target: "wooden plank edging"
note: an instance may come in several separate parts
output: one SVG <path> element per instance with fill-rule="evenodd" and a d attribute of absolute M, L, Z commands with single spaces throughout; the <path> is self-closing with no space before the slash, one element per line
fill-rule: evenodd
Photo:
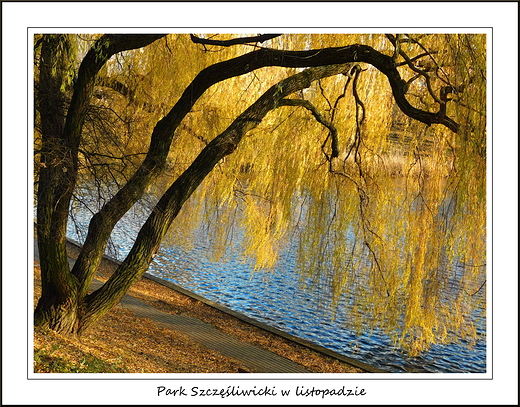
<path fill-rule="evenodd" d="M 349 357 L 304 339 L 285 332 L 233 310 L 215 302 L 207 299 L 172 282 L 158 277 L 146 272 L 143 276 L 146 278 L 205 304 L 209 306 L 232 316 L 244 322 L 301 345 L 328 356 L 349 364 L 370 373 L 389 373 L 389 372 L 379 368 Z M 118 265 L 122 262 L 106 254 L 102 256 L 106 260 Z M 82 244 L 67 237 L 67 242 L 81 249 Z"/>

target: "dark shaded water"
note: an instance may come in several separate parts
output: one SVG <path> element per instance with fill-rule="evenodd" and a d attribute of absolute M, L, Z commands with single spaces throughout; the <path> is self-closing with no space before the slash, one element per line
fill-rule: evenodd
<path fill-rule="evenodd" d="M 200 236 L 192 250 L 186 251 L 176 246 L 162 247 L 149 269 L 149 273 L 174 283 L 204 297 L 257 320 L 345 355 L 391 372 L 459 372 L 486 373 L 486 346 L 484 329 L 480 330 L 481 338 L 471 349 L 464 343 L 434 346 L 427 352 L 418 357 L 409 358 L 399 349 L 394 347 L 390 338 L 376 330 L 369 334 L 360 335 L 347 327 L 348 316 L 340 305 L 334 316 L 329 301 L 317 291 L 303 290 L 300 277 L 294 270 L 295 258 L 290 249 L 278 262 L 273 273 L 252 272 L 252 267 L 243 261 L 237 245 L 228 247 L 224 260 L 216 262 L 211 260 L 211 251 L 204 242 L 206 237 Z M 120 221 L 112 237 L 117 248 L 116 256 L 123 259 L 133 243 L 138 225 L 143 222 L 134 212 Z M 76 214 L 77 228 L 69 227 L 69 237 L 82 243 L 83 237 L 77 233 L 87 230 L 89 216 L 81 212 Z"/>

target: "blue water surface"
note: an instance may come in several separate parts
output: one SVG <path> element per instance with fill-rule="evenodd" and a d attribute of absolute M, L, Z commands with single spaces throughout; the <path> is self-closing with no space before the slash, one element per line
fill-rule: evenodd
<path fill-rule="evenodd" d="M 271 273 L 253 272 L 252 266 L 244 261 L 238 244 L 230 245 L 221 260 L 213 262 L 210 247 L 203 237 L 196 241 L 192 249 L 186 250 L 171 244 L 162 247 L 147 271 L 158 277 L 171 282 L 235 311 L 288 333 L 307 340 L 344 355 L 391 372 L 486 373 L 486 349 L 485 326 L 479 330 L 481 337 L 472 348 L 464 342 L 432 346 L 430 350 L 417 357 L 409 357 L 401 350 L 393 345 L 390 338 L 377 330 L 362 335 L 348 328 L 349 316 L 345 314 L 346 307 L 339 306 L 334 314 L 328 297 L 320 295 L 320 291 L 305 289 L 301 277 L 295 270 L 295 254 L 290 250 L 282 255 Z M 113 244 L 111 255 L 122 258 L 130 251 L 138 229 L 143 220 L 139 212 L 130 212 L 118 224 L 112 235 Z M 69 237 L 80 242 L 84 239 L 83 233 L 87 230 L 90 213 L 75 211 L 75 226 L 69 225 Z"/>

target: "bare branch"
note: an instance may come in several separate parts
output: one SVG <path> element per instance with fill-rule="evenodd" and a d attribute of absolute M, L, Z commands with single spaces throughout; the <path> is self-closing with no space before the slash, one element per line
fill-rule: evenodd
<path fill-rule="evenodd" d="M 86 151 L 82 149 L 77 150 L 84 155 L 108 158 L 116 160 L 120 160 L 122 161 L 127 159 L 130 157 L 146 155 L 146 153 L 140 153 L 128 154 L 121 156 L 115 156 L 106 154 L 90 152 Z"/>
<path fill-rule="evenodd" d="M 431 79 L 429 75 L 427 70 L 420 69 L 414 65 L 412 60 L 400 47 L 400 42 L 398 36 L 394 37 L 390 34 L 386 34 L 387 38 L 394 44 L 396 52 L 397 53 L 404 58 L 406 63 L 409 67 L 412 70 L 425 78 L 426 83 L 428 91 L 434 100 L 442 106 L 444 104 L 439 97 L 435 93 L 431 85 Z"/>
<path fill-rule="evenodd" d="M 256 36 L 250 37 L 246 37 L 238 38 L 227 40 L 216 40 L 201 38 L 194 35 L 190 33 L 190 37 L 193 43 L 199 43 L 205 45 L 214 45 L 227 47 L 230 46 L 242 44 L 257 43 L 257 42 L 261 43 L 268 40 L 275 38 L 283 34 L 264 34 Z"/>
<path fill-rule="evenodd" d="M 410 62 L 414 62 L 426 56 L 430 56 L 435 53 L 438 53 L 435 51 L 431 51 L 433 52 L 426 52 L 418 55 L 414 57 L 410 58 Z M 406 62 L 401 62 L 396 64 L 396 66 L 401 66 L 406 65 L 409 63 L 405 61 Z"/>
<path fill-rule="evenodd" d="M 331 157 L 333 158 L 339 156 L 339 151 L 338 142 L 337 131 L 335 127 L 331 122 L 324 118 L 316 108 L 316 107 L 306 100 L 300 99 L 281 99 L 278 104 L 280 106 L 300 106 L 305 108 L 310 111 L 317 121 L 328 129 L 329 129 L 329 135 L 332 139 L 332 145 L 331 143 L 332 150 Z"/>

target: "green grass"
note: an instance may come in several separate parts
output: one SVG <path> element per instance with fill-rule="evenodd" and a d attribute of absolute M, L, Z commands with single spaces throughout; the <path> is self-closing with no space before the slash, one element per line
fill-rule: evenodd
<path fill-rule="evenodd" d="M 46 351 L 41 349 L 35 350 L 34 355 L 34 371 L 41 373 L 125 373 L 125 369 L 117 364 L 119 363 L 108 363 L 90 354 L 86 354 L 79 362 L 75 361 L 66 360 L 61 357 L 53 355 L 60 345 L 54 345 L 50 351 Z"/>

